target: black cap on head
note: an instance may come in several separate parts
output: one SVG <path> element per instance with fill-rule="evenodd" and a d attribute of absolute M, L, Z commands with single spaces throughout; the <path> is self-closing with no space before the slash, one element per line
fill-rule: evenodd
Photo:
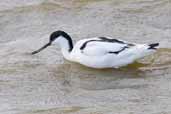
<path fill-rule="evenodd" d="M 31 53 L 31 54 L 35 54 L 46 48 L 51 45 L 51 44 L 54 40 L 60 36 L 63 36 L 65 39 L 66 37 L 66 39 L 68 42 L 69 46 L 69 50 L 67 51 L 72 51 L 73 47 L 72 39 L 71 38 L 66 32 L 60 30 L 53 32 L 50 36 L 49 41 L 50 42 L 44 45 L 44 46 L 37 50 Z"/>
<path fill-rule="evenodd" d="M 73 45 L 71 37 L 65 32 L 61 30 L 60 30 L 53 32 L 50 36 L 49 42 L 51 43 L 57 38 L 60 36 L 64 36 L 62 37 L 66 38 L 67 42 L 68 41 L 69 46 L 69 50 L 70 52 L 73 48 Z"/>
<path fill-rule="evenodd" d="M 68 39 L 69 38 L 71 37 L 65 32 L 60 30 L 53 32 L 50 36 L 50 42 L 52 42 L 57 38 L 60 36 L 62 36 Z"/>

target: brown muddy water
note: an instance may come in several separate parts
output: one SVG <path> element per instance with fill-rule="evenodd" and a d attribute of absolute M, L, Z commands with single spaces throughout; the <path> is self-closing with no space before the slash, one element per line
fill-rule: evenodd
<path fill-rule="evenodd" d="M 18 0 L 8 3 L 2 0 L 0 10 L 0 114 L 171 114 L 171 0 L 84 0 L 51 0 L 44 2 L 40 0 L 34 4 L 35 0 L 30 0 L 22 3 Z M 48 41 L 49 33 L 59 29 L 66 31 L 73 37 L 74 41 L 88 37 L 101 36 L 107 36 L 140 43 L 145 43 L 160 42 L 161 47 L 156 54 L 147 57 L 137 61 L 143 64 L 135 63 L 126 67 L 118 69 L 108 69 L 98 70 L 85 67 L 81 65 L 64 60 L 60 52 L 59 48 L 51 47 L 34 56 L 29 53 L 38 48 Z"/>

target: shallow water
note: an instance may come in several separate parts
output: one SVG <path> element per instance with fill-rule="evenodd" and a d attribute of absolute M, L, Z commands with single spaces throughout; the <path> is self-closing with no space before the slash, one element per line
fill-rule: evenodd
<path fill-rule="evenodd" d="M 65 1 L 55 0 L 51 2 L 43 2 L 40 0 L 40 4 L 32 0 L 28 3 L 15 7 L 15 3 L 11 4 L 8 9 L 1 8 L 0 13 L 0 72 L 0 113 L 5 114 L 111 114 L 115 113 L 124 114 L 171 114 L 171 55 L 171 0 L 166 0 L 102 0 L 98 1 L 94 0 L 81 0 Z M 145 43 L 160 42 L 161 49 L 154 54 L 126 67 L 118 69 L 106 69 L 100 70 L 88 68 L 81 65 L 64 60 L 60 52 L 59 48 L 51 47 L 34 56 L 29 54 L 40 47 L 48 41 L 49 34 L 53 31 L 60 29 L 70 33 L 75 41 L 88 37 L 101 36 L 109 36 L 139 43 Z"/>

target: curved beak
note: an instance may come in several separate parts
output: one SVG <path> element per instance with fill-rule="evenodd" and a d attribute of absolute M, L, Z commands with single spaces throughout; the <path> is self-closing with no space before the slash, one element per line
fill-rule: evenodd
<path fill-rule="evenodd" d="M 51 45 L 51 42 L 48 43 L 44 45 L 44 46 L 37 50 L 30 53 L 33 55 L 40 52 L 41 51 Z"/>

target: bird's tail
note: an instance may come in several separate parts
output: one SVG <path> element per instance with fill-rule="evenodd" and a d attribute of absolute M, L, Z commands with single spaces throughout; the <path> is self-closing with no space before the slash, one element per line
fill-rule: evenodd
<path fill-rule="evenodd" d="M 160 46 L 159 45 L 159 43 L 154 43 L 147 45 L 150 47 L 147 49 L 158 49 L 156 47 Z"/>

